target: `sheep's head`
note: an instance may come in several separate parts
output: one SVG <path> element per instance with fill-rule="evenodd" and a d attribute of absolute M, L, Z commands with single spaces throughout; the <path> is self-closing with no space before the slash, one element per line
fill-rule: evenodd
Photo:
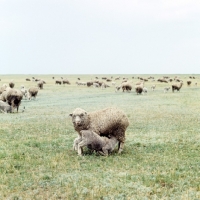
<path fill-rule="evenodd" d="M 88 123 L 88 116 L 86 111 L 80 108 L 76 108 L 69 116 L 70 116 L 72 117 L 72 121 L 75 128 L 76 129 L 81 130 L 85 129 Z"/>

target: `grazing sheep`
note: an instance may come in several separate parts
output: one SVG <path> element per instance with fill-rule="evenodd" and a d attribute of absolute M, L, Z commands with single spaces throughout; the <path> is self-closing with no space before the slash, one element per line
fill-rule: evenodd
<path fill-rule="evenodd" d="M 188 87 L 189 86 L 190 86 L 192 82 L 189 80 L 187 82 Z"/>
<path fill-rule="evenodd" d="M 0 111 L 6 113 L 12 113 L 12 107 L 7 103 L 1 100 L 0 101 Z"/>
<path fill-rule="evenodd" d="M 53 80 L 55 77 L 52 77 Z"/>
<path fill-rule="evenodd" d="M 7 102 L 12 108 L 13 111 L 15 107 L 16 109 L 17 107 L 17 113 L 19 108 L 19 107 L 21 103 L 21 101 L 23 97 L 23 95 L 21 91 L 16 89 L 8 88 L 6 88 L 6 89 L 2 94 L 1 96 L 3 101 Z"/>
<path fill-rule="evenodd" d="M 168 92 L 170 89 L 170 87 L 165 87 L 164 89 L 164 93 Z"/>
<path fill-rule="evenodd" d="M 32 81 L 28 78 L 26 78 L 26 81 Z"/>
<path fill-rule="evenodd" d="M 29 91 L 29 95 L 27 96 L 29 96 L 29 100 L 31 100 L 33 96 L 35 100 L 38 93 L 38 88 L 36 87 L 31 87 L 30 89 L 29 87 L 28 93 Z"/>
<path fill-rule="evenodd" d="M 120 80 L 120 77 L 116 77 L 115 80 Z"/>
<path fill-rule="evenodd" d="M 82 148 L 85 146 L 87 146 L 89 149 L 94 150 L 98 152 L 102 155 L 106 156 L 113 151 L 118 142 L 119 141 L 115 138 L 117 137 L 111 136 L 110 138 L 104 137 L 99 136 L 98 134 L 92 131 L 88 130 L 82 130 L 81 132 L 80 130 L 81 137 L 81 142 L 80 139 L 77 140 L 77 137 L 75 140 L 74 149 L 78 148 L 77 149 L 78 151 L 78 155 L 82 156 L 83 150 Z M 77 141 L 80 141 L 78 144 L 77 146 Z"/>
<path fill-rule="evenodd" d="M 90 81 L 86 83 L 89 88 L 90 86 L 94 84 L 92 83 L 94 82 Z"/>
<path fill-rule="evenodd" d="M 120 110 L 116 108 L 108 108 L 94 112 L 88 113 L 84 110 L 80 108 L 76 108 L 70 115 L 72 118 L 72 122 L 76 131 L 78 132 L 80 138 L 81 136 L 81 130 L 89 130 L 93 131 L 99 135 L 102 136 L 108 136 L 108 135 L 116 137 L 119 143 L 118 146 L 118 153 L 120 153 L 123 151 L 125 140 L 125 132 L 129 124 L 128 118 L 126 117 L 125 113 Z"/>
<path fill-rule="evenodd" d="M 106 77 L 102 77 L 103 81 L 104 80 L 108 79 Z"/>
<path fill-rule="evenodd" d="M 56 79 L 55 84 L 57 84 L 61 85 L 62 83 L 62 81 L 58 80 L 57 81 Z"/>
<path fill-rule="evenodd" d="M 124 93 L 125 90 L 129 92 L 132 90 L 132 87 L 130 83 L 126 82 L 125 82 L 121 84 L 121 87 Z"/>
<path fill-rule="evenodd" d="M 156 85 L 152 85 L 151 87 L 152 91 L 154 91 L 156 87 Z"/>
<path fill-rule="evenodd" d="M 174 92 L 174 90 L 180 91 L 181 88 L 183 84 L 183 82 L 179 82 L 181 83 L 178 85 L 173 84 L 172 87 L 172 92 Z"/>
<path fill-rule="evenodd" d="M 5 84 L 1 87 L 0 88 L 0 94 L 2 94 L 5 89 L 6 91 L 7 85 Z"/>
<path fill-rule="evenodd" d="M 15 84 L 11 81 L 10 83 L 9 81 L 9 86 L 10 88 L 14 88 Z"/>
<path fill-rule="evenodd" d="M 103 90 L 104 89 L 108 87 L 110 87 L 110 86 L 103 82 L 102 83 L 100 86 Z"/>
<path fill-rule="evenodd" d="M 39 89 L 43 89 L 43 84 L 44 84 L 42 80 L 40 80 L 37 84 L 37 85 Z"/>
<path fill-rule="evenodd" d="M 98 79 L 98 77 L 94 77 L 97 79 Z"/>
<path fill-rule="evenodd" d="M 143 87 L 139 86 L 137 86 L 136 85 L 135 90 L 137 94 L 138 96 L 138 94 L 142 94 L 143 90 Z"/>
<path fill-rule="evenodd" d="M 106 80 L 107 82 L 111 82 L 112 80 L 107 78 Z"/>
<path fill-rule="evenodd" d="M 78 78 L 76 79 L 80 80 L 82 79 Z"/>
<path fill-rule="evenodd" d="M 69 80 L 65 79 L 63 81 L 63 85 L 68 84 L 70 85 L 71 83 L 70 84 Z"/>

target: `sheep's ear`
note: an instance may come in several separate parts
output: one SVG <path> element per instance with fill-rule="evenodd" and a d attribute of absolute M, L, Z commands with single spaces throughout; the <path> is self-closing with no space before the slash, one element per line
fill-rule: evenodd
<path fill-rule="evenodd" d="M 72 113 L 70 113 L 69 116 L 72 117 Z"/>

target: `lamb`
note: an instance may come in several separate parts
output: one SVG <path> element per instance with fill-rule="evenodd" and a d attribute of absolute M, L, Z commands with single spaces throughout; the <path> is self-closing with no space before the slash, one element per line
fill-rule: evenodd
<path fill-rule="evenodd" d="M 28 90 L 26 89 L 25 88 L 22 84 L 20 91 L 22 92 L 24 98 L 25 97 L 27 100 L 28 96 Z"/>
<path fill-rule="evenodd" d="M 36 87 L 31 87 L 31 89 L 30 87 L 28 91 L 29 93 L 29 100 L 33 99 L 32 98 L 33 96 L 35 100 L 38 93 L 38 88 Z"/>
<path fill-rule="evenodd" d="M 100 153 L 101 155 L 108 156 L 108 153 L 111 153 L 114 149 L 118 142 L 119 141 L 115 138 L 117 137 L 111 136 L 110 138 L 104 137 L 102 137 L 96 133 L 92 131 L 88 130 L 82 130 L 81 132 L 80 130 L 81 137 L 81 141 L 76 139 L 75 139 L 74 143 L 74 147 L 75 151 L 77 147 L 78 152 L 78 156 L 79 154 L 81 156 L 83 152 L 82 148 L 85 146 L 87 146 L 89 149 L 94 150 Z"/>
<path fill-rule="evenodd" d="M 148 89 L 145 87 L 143 89 L 143 94 L 147 94 Z"/>
<path fill-rule="evenodd" d="M 37 85 L 39 89 L 43 89 L 43 85 L 44 83 L 41 79 L 37 84 Z"/>
<path fill-rule="evenodd" d="M 170 88 L 171 87 L 165 87 L 164 89 L 164 93 L 168 92 Z"/>
<path fill-rule="evenodd" d="M 104 89 L 108 87 L 110 87 L 110 86 L 106 84 L 103 82 L 102 81 L 101 88 Z"/>
<path fill-rule="evenodd" d="M 19 107 L 21 103 L 22 97 L 23 99 L 23 95 L 22 92 L 19 90 L 10 88 L 6 88 L 6 89 L 2 94 L 2 100 L 8 103 L 12 108 L 12 109 L 17 108 L 17 113 L 19 108 Z"/>
<path fill-rule="evenodd" d="M 156 87 L 156 85 L 152 85 L 151 87 L 152 91 L 154 91 Z"/>
<path fill-rule="evenodd" d="M 0 111 L 6 113 L 12 113 L 12 107 L 7 103 L 1 100 L 0 101 Z"/>
<path fill-rule="evenodd" d="M 119 143 L 118 144 L 118 153 L 120 153 L 123 151 L 125 140 L 125 132 L 129 124 L 128 118 L 126 117 L 125 113 L 118 109 L 116 108 L 110 107 L 105 109 L 94 112 L 88 113 L 84 110 L 80 108 L 76 108 L 70 115 L 72 118 L 72 122 L 74 126 L 74 128 L 78 133 L 80 139 L 81 135 L 81 131 L 84 130 L 88 130 L 93 131 L 99 135 L 102 136 L 108 136 L 108 135 L 116 137 Z"/>
<path fill-rule="evenodd" d="M 180 91 L 181 88 L 183 84 L 183 82 L 180 82 L 180 85 L 175 85 L 177 84 L 172 85 L 172 92 L 174 92 L 174 90 Z"/>

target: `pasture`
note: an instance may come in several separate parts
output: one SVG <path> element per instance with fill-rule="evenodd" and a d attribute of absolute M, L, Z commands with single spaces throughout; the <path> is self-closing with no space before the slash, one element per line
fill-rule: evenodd
<path fill-rule="evenodd" d="M 0 199 L 82 199 L 91 200 L 95 199 L 110 200 L 149 199 L 200 199 L 200 78 L 197 74 L 198 79 L 193 79 L 190 87 L 186 85 L 189 75 L 179 75 L 184 84 L 180 91 L 172 93 L 171 89 L 168 93 L 163 93 L 163 88 L 172 84 L 148 81 L 144 84 L 148 89 L 147 95 L 135 95 L 134 86 L 130 93 L 121 91 L 115 92 L 114 86 L 104 89 L 76 85 L 77 77 L 84 81 L 94 80 L 95 75 L 54 75 L 56 80 L 62 76 L 68 78 L 72 85 L 56 85 L 52 75 L 0 75 L 0 85 L 7 83 L 12 79 L 15 83 L 15 88 L 35 86 L 35 82 L 24 80 L 33 76 L 45 80 L 44 89 L 39 91 L 36 101 L 23 100 L 19 109 L 19 113 L 6 114 L 0 113 Z M 83 157 L 79 157 L 76 152 L 72 150 L 73 141 L 77 136 L 69 115 L 77 106 L 89 112 L 105 108 L 110 106 L 118 107 L 125 112 L 129 120 L 130 124 L 126 132 L 125 148 L 121 155 L 117 154 L 117 150 L 107 157 L 91 154 L 86 148 Z M 138 75 L 120 75 L 120 77 L 128 77 L 135 84 L 139 79 L 131 79 L 132 76 L 137 77 Z M 156 84 L 156 90 L 151 92 L 151 86 Z M 163 75 L 151 75 L 158 79 Z M 112 75 L 98 75 L 99 78 L 103 76 L 109 77 Z M 122 79 L 115 81 L 118 86 Z M 20 112 L 25 105 L 25 112 Z M 147 78 L 150 75 L 139 75 Z M 169 75 L 172 79 L 176 75 Z M 193 84 L 197 82 L 197 87 Z"/>

